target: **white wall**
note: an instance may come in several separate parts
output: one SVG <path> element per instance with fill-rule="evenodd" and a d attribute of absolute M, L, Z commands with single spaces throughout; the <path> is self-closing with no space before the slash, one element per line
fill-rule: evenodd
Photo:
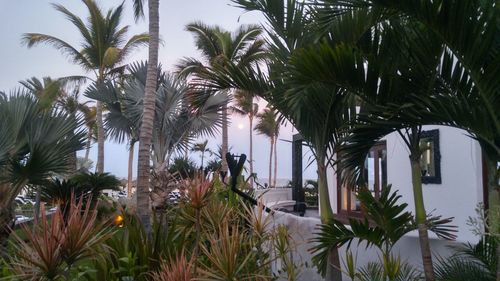
<path fill-rule="evenodd" d="M 295 249 L 293 256 L 295 264 L 307 265 L 300 269 L 299 281 L 323 281 L 324 279 L 319 275 L 316 267 L 312 265 L 312 255 L 309 250 L 315 245 L 311 241 L 317 231 L 317 227 L 320 223 L 319 218 L 301 217 L 292 214 L 280 212 L 274 212 L 273 219 L 269 227 L 273 228 L 279 225 L 285 225 L 291 235 Z M 405 262 L 406 261 L 421 271 L 422 265 L 420 255 L 420 250 L 417 237 L 403 237 L 396 245 L 393 249 L 393 254 L 399 254 Z M 358 269 L 365 266 L 369 262 L 379 262 L 379 253 L 374 247 L 366 248 L 365 243 L 358 246 L 357 242 L 353 242 L 350 250 L 356 257 L 356 263 Z M 435 253 L 439 253 L 439 256 L 445 258 L 451 254 L 449 247 L 453 242 L 438 240 L 431 240 L 431 247 Z M 341 266 L 343 266 L 347 249 L 346 244 L 339 249 L 339 253 L 341 261 Z M 279 262 L 272 265 L 275 272 L 279 266 Z M 346 275 L 342 280 L 349 280 Z M 279 279 L 279 281 L 285 281 L 285 279 Z"/>
<path fill-rule="evenodd" d="M 424 184 L 423 188 L 426 211 L 445 217 L 454 217 L 453 224 L 458 226 L 458 236 L 457 241 L 462 242 L 468 241 L 474 242 L 479 239 L 471 233 L 470 228 L 466 223 L 469 216 L 476 216 L 475 209 L 478 203 L 483 201 L 481 150 L 478 143 L 467 135 L 465 131 L 449 127 L 439 126 L 425 126 L 423 130 L 439 129 L 441 160 L 441 184 Z M 387 161 L 388 183 L 403 196 L 402 200 L 408 204 L 408 209 L 413 211 L 414 208 L 410 166 L 407 149 L 401 138 L 396 132 L 385 137 L 387 145 Z M 328 174 L 328 181 L 330 192 L 330 198 L 333 211 L 337 213 L 336 175 L 331 167 Z M 413 232 L 410 236 L 417 236 Z"/>
<path fill-rule="evenodd" d="M 255 194 L 259 201 L 261 199 L 263 204 L 274 203 L 281 201 L 285 201 L 292 200 L 292 188 L 270 188 L 268 189 L 263 189 L 255 190 Z"/>

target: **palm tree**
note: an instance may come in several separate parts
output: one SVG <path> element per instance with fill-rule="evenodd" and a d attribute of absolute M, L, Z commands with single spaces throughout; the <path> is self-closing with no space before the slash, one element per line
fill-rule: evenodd
<path fill-rule="evenodd" d="M 248 116 L 249 122 L 249 155 L 250 171 L 250 175 L 253 175 L 253 121 L 255 117 L 258 113 L 259 108 L 257 103 L 254 103 L 254 97 L 252 93 L 245 91 L 239 90 L 236 91 L 234 96 L 235 106 L 232 107 L 232 111 L 238 114 Z M 253 189 L 253 177 L 250 177 L 250 185 Z"/>
<path fill-rule="evenodd" d="M 221 120 L 219 112 L 221 107 L 227 100 L 226 96 L 222 94 L 214 95 L 206 95 L 206 99 L 198 100 L 191 93 L 186 81 L 178 78 L 171 74 L 163 72 L 158 67 L 157 82 L 157 89 L 155 95 L 155 108 L 153 126 L 152 146 L 149 153 L 153 164 L 152 171 L 157 177 L 166 172 L 173 154 L 185 150 L 191 142 L 201 135 L 214 136 L 221 124 Z M 129 75 L 125 78 L 122 86 L 116 83 L 108 82 L 98 85 L 93 85 L 87 89 L 86 96 L 101 101 L 110 110 L 105 123 L 111 135 L 119 140 L 123 140 L 128 136 L 140 136 L 141 125 L 143 121 L 143 117 L 145 86 L 147 82 L 147 71 L 148 65 L 144 63 L 134 63 L 128 69 Z M 152 168 L 148 165 L 148 172 Z"/>
<path fill-rule="evenodd" d="M 118 143 L 128 142 L 129 157 L 128 158 L 128 177 L 127 186 L 128 196 L 130 197 L 131 193 L 133 173 L 132 171 L 134 151 L 134 146 L 139 137 L 139 128 L 140 124 L 136 122 L 138 120 L 132 120 L 130 115 L 127 111 L 126 102 L 126 96 L 120 87 L 110 87 L 114 84 L 105 83 L 98 87 L 90 86 L 86 92 L 86 96 L 101 101 L 108 111 L 104 121 L 104 126 L 109 137 Z"/>
<path fill-rule="evenodd" d="M 329 27 L 336 26 L 333 32 L 346 31 L 347 23 L 357 22 L 363 25 L 358 30 L 349 25 L 348 38 L 355 47 L 343 48 L 334 41 L 330 46 L 324 44 L 319 48 L 312 48 L 296 56 L 291 65 L 301 73 L 295 80 L 299 81 L 307 75 L 308 84 L 329 81 L 334 85 L 343 87 L 357 93 L 370 107 L 359 118 L 359 126 L 347 140 L 346 162 L 356 163 L 351 168 L 361 164 L 372 142 L 395 130 L 402 136 L 410 151 L 415 205 L 424 266 L 427 280 L 434 280 L 431 254 L 424 221 L 426 216 L 421 189 L 419 136 L 422 125 L 429 124 L 449 125 L 467 130 L 478 139 L 483 149 L 499 160 L 498 139 L 498 114 L 488 109 L 493 105 L 498 105 L 498 101 L 490 91 L 480 92 L 486 89 L 497 91 L 499 84 L 488 75 L 498 70 L 492 70 L 477 81 L 478 73 L 487 69 L 492 58 L 496 56 L 490 36 L 498 31 L 498 25 L 490 21 L 499 10 L 487 5 L 482 7 L 478 0 L 455 4 L 448 2 L 410 3 L 400 6 L 394 2 L 375 2 L 351 1 L 349 10 L 343 10 L 344 5 L 333 7 L 323 7 L 314 13 L 321 16 L 318 21 Z M 392 12 L 399 10 L 405 14 L 403 21 L 394 16 L 388 25 L 385 17 L 378 17 L 387 4 Z M 385 25 L 381 32 L 375 31 L 376 37 L 372 37 L 376 49 L 364 53 L 367 49 L 366 38 L 363 34 L 373 33 L 377 26 Z M 442 21 L 440 14 L 455 14 L 458 23 L 451 25 Z M 483 48 L 476 54 L 472 50 L 479 47 Z M 404 58 L 391 54 L 406 54 Z M 464 25 L 460 30 L 449 30 Z M 391 42 L 405 42 L 402 44 L 391 44 Z M 392 69 L 396 76 L 386 69 Z M 375 9 L 368 8 L 373 4 Z M 483 70 L 471 68 L 473 66 Z"/>
<path fill-rule="evenodd" d="M 65 174 L 68 170 L 68 161 L 72 154 L 83 147 L 84 132 L 77 129 L 83 123 L 81 118 L 73 118 L 66 112 L 53 109 L 47 110 L 39 105 L 36 99 L 21 92 L 15 92 L 8 97 L 0 97 L 0 195 L 0 247 L 0 253 L 4 256 L 8 253 L 7 246 L 7 241 L 13 225 L 13 214 L 14 199 L 27 184 L 34 185 L 41 185 L 53 174 Z"/>
<path fill-rule="evenodd" d="M 200 52 L 205 62 L 192 58 L 186 58 L 181 61 L 177 67 L 181 76 L 193 76 L 200 86 L 205 86 L 208 84 L 215 83 L 215 81 L 206 79 L 205 73 L 215 66 L 220 67 L 224 67 L 229 61 L 239 67 L 247 67 L 255 64 L 261 61 L 266 57 L 266 53 L 263 47 L 264 42 L 257 38 L 261 33 L 261 29 L 255 25 L 242 26 L 234 33 L 229 32 L 217 26 L 209 26 L 199 22 L 194 22 L 186 26 L 186 29 L 195 36 L 195 45 Z M 228 105 L 226 104 L 222 109 L 223 122 L 222 129 L 222 148 L 223 156 L 228 152 Z M 226 173 L 228 169 L 225 157 L 223 157 L 221 172 Z M 222 91 L 229 91 L 229 88 L 219 89 Z"/>
<path fill-rule="evenodd" d="M 273 152 L 275 148 L 275 144 L 279 130 L 279 123 L 277 120 L 277 115 L 276 111 L 268 107 L 261 113 L 257 114 L 258 122 L 255 127 L 255 131 L 256 131 L 260 134 L 264 135 L 270 139 L 270 147 L 269 170 L 269 178 L 268 180 L 269 186 L 275 186 L 276 182 L 276 174 L 274 177 L 274 182 L 272 182 L 272 168 Z M 276 172 L 276 165 L 275 167 L 275 174 Z"/>
<path fill-rule="evenodd" d="M 331 162 L 331 157 L 340 139 L 343 126 L 352 120 L 352 115 L 356 112 L 355 105 L 339 87 L 325 86 L 319 83 L 305 87 L 300 90 L 290 88 L 288 84 L 289 59 L 296 50 L 300 50 L 319 40 L 321 36 L 315 23 L 309 20 L 307 6 L 296 0 L 268 1 L 233 0 L 238 6 L 248 11 L 259 11 L 266 17 L 266 36 L 268 40 L 270 52 L 270 62 L 267 69 L 263 72 L 259 67 L 247 68 L 240 68 L 230 64 L 223 67 L 215 67 L 204 75 L 216 81 L 211 86 L 221 88 L 231 87 L 257 93 L 267 101 L 299 131 L 313 152 L 318 168 L 318 184 L 321 222 L 326 223 L 332 219 L 334 215 L 330 204 L 327 180 L 327 167 Z M 326 280 L 339 280 L 343 277 L 340 269 L 340 261 L 337 248 L 331 248 L 329 254 L 329 267 L 326 272 Z M 335 94 L 343 94 L 339 97 Z"/>
<path fill-rule="evenodd" d="M 210 153 L 211 151 L 208 147 L 208 140 L 205 140 L 205 141 L 198 143 L 194 144 L 194 145 L 191 150 L 195 152 L 200 152 L 201 154 L 201 166 L 200 168 L 203 172 L 204 168 L 204 157 L 206 152 Z"/>
<path fill-rule="evenodd" d="M 144 102 L 142 117 L 142 122 L 140 126 L 137 180 L 137 188 L 136 186 L 138 214 L 143 225 L 148 235 L 152 233 L 150 218 L 151 211 L 149 195 L 150 183 L 150 165 L 151 157 L 150 153 L 152 144 L 154 119 L 155 119 L 155 98 L 157 87 L 159 40 L 159 0 L 148 0 L 149 39 L 148 64 L 145 87 Z M 145 0 L 133 0 L 134 6 L 134 14 L 136 20 L 144 16 L 144 10 L 143 8 Z"/>
<path fill-rule="evenodd" d="M 40 107 L 49 111 L 56 108 L 63 110 L 72 116 L 72 118 L 76 118 L 76 115 L 86 110 L 86 105 L 88 102 L 81 103 L 79 100 L 79 83 L 82 79 L 82 77 L 78 77 L 66 77 L 55 79 L 48 77 L 43 77 L 42 80 L 35 77 L 19 82 L 22 85 L 39 100 Z M 71 168 L 70 175 L 76 173 L 76 166 L 77 158 L 76 151 L 70 159 L 70 166 Z M 75 88 L 70 89 L 71 85 Z"/>
<path fill-rule="evenodd" d="M 129 40 L 126 40 L 126 36 L 129 26 L 120 26 L 124 5 L 122 4 L 106 13 L 103 12 L 94 0 L 82 0 L 88 10 L 89 15 L 86 23 L 79 17 L 60 4 L 53 4 L 54 8 L 61 13 L 75 26 L 82 37 L 82 43 L 79 45 L 84 46 L 80 51 L 69 43 L 56 37 L 49 35 L 37 33 L 29 33 L 23 34 L 22 42 L 30 48 L 36 45 L 43 43 L 52 46 L 57 49 L 73 63 L 81 66 L 83 70 L 94 74 L 93 80 L 97 83 L 101 83 L 119 73 L 124 69 L 123 64 L 126 59 L 135 48 L 147 44 L 149 37 L 146 33 L 132 36 Z M 105 134 L 103 124 L 103 109 L 102 104 L 98 101 L 96 115 L 96 122 L 98 130 L 98 157 L 96 167 L 96 171 L 101 174 L 104 170 L 104 148 Z"/>
<path fill-rule="evenodd" d="M 85 124 L 87 131 L 87 139 L 85 148 L 85 152 L 84 161 L 87 162 L 89 158 L 89 156 L 91 145 L 93 140 L 95 140 L 95 135 L 97 134 L 96 119 L 96 114 L 97 108 L 94 106 L 86 106 L 82 108 L 82 112 L 84 116 Z"/>

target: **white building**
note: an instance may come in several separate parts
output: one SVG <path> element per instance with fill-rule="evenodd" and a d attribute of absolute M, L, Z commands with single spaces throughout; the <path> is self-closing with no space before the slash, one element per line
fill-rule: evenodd
<path fill-rule="evenodd" d="M 430 148 L 424 152 L 422 163 L 424 173 L 423 180 L 424 203 L 427 212 L 445 217 L 454 217 L 452 224 L 458 227 L 457 239 L 454 243 L 438 239 L 434 234 L 429 233 L 431 240 L 431 249 L 435 257 L 445 257 L 451 253 L 449 246 L 455 243 L 469 242 L 474 243 L 478 241 L 479 237 L 475 236 L 467 224 L 468 218 L 478 216 L 475 212 L 477 205 L 485 200 L 486 190 L 483 180 L 483 166 L 481 150 L 479 144 L 464 131 L 453 128 L 441 126 L 423 126 L 423 139 Z M 368 170 L 366 174 L 369 188 L 376 194 L 384 184 L 389 184 L 402 196 L 401 200 L 408 204 L 408 211 L 414 212 L 414 206 L 409 154 L 405 144 L 397 133 L 393 133 L 382 139 L 372 150 L 365 166 Z M 316 227 L 320 222 L 318 218 L 304 218 L 289 214 L 279 213 L 274 215 L 274 224 L 285 224 L 291 232 L 298 246 L 299 257 L 298 261 L 310 263 L 311 255 L 308 250 L 312 247 L 309 241 L 313 238 Z M 332 167 L 328 172 L 328 181 L 331 206 L 338 219 L 344 219 L 350 216 L 361 216 L 360 207 L 356 200 L 354 193 L 345 188 L 338 188 L 337 181 L 337 175 Z M 418 268 L 422 267 L 420 248 L 417 231 L 408 234 L 399 241 L 393 250 L 393 254 L 399 254 L 402 258 Z M 357 257 L 357 267 L 365 266 L 367 262 L 379 260 L 379 254 L 375 248 L 365 249 L 364 245 L 358 247 L 354 242 L 351 249 Z M 323 280 L 317 273 L 315 268 L 305 268 L 300 280 Z M 345 246 L 338 250 L 342 260 L 345 258 L 346 248 Z"/>
<path fill-rule="evenodd" d="M 475 209 L 479 203 L 484 201 L 485 187 L 483 183 L 483 167 L 481 149 L 477 141 L 468 136 L 465 131 L 445 126 L 424 126 L 422 139 L 431 140 L 432 148 L 424 151 L 422 163 L 423 171 L 427 171 L 427 176 L 422 176 L 423 184 L 424 202 L 427 213 L 449 217 L 454 217 L 452 224 L 458 226 L 457 241 L 462 242 L 473 242 L 478 240 L 471 231 L 467 223 L 469 217 L 476 216 Z M 402 197 L 402 201 L 408 204 L 408 210 L 414 212 L 413 192 L 409 156 L 408 150 L 401 137 L 395 132 L 386 137 L 373 148 L 367 161 L 368 171 L 368 185 L 371 191 L 378 192 L 383 184 L 392 184 L 392 191 L 397 190 Z M 342 188 L 337 193 L 337 176 L 331 167 L 328 175 L 331 206 L 334 213 L 342 217 L 358 214 L 359 206 L 356 202 L 355 195 Z"/>

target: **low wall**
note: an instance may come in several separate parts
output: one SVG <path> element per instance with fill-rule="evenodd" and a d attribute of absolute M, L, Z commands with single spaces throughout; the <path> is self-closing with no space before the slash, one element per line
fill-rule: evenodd
<path fill-rule="evenodd" d="M 314 236 L 317 226 L 320 222 L 319 218 L 301 217 L 286 213 L 280 212 L 275 212 L 270 227 L 275 227 L 278 225 L 285 225 L 290 232 L 296 246 L 297 253 L 293 256 L 296 263 L 306 264 L 309 266 L 303 268 L 299 277 L 301 281 L 321 281 L 325 280 L 317 273 L 317 268 L 312 266 L 312 256 L 309 250 L 313 245 L 310 241 Z M 393 254 L 399 254 L 403 260 L 405 260 L 419 269 L 422 268 L 420 248 L 418 238 L 414 235 L 407 235 L 398 242 L 393 250 Z M 379 254 L 375 248 L 367 248 L 363 243 L 358 247 L 355 241 L 351 248 L 352 253 L 357 257 L 357 268 L 365 266 L 369 262 L 378 261 Z M 447 257 L 452 253 L 448 247 L 456 243 L 442 240 L 431 239 L 431 248 L 435 256 Z M 342 266 L 342 260 L 345 260 L 346 246 L 342 246 L 339 250 Z M 347 277 L 344 277 L 344 281 L 348 281 Z"/>
<path fill-rule="evenodd" d="M 270 189 L 256 190 L 255 189 L 255 194 L 257 198 L 261 198 L 264 204 L 273 202 L 284 201 L 292 200 L 292 188 L 268 188 Z"/>

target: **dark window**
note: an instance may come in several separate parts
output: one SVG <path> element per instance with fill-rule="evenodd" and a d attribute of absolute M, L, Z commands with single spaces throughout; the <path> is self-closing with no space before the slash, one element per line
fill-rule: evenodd
<path fill-rule="evenodd" d="M 371 148 L 363 167 L 362 168 L 362 176 L 359 184 L 355 186 L 342 185 L 337 191 L 338 211 L 339 215 L 350 216 L 362 216 L 360 203 L 356 197 L 357 191 L 361 188 L 367 188 L 371 191 L 375 198 L 378 198 L 382 187 L 387 185 L 387 152 L 385 141 L 378 143 Z M 341 183 L 340 172 L 337 178 L 339 184 Z"/>
<path fill-rule="evenodd" d="M 441 184 L 440 156 L 439 137 L 439 131 L 437 128 L 436 130 L 422 131 L 420 138 L 420 146 L 422 155 L 420 163 L 422 174 L 422 183 L 427 184 Z"/>

